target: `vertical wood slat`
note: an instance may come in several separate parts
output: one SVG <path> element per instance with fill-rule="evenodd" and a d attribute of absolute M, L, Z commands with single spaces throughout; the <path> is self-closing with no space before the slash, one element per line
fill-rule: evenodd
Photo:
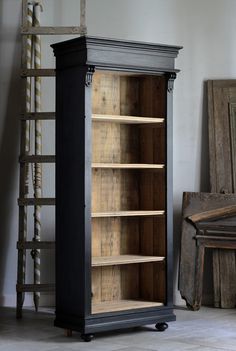
<path fill-rule="evenodd" d="M 211 192 L 232 193 L 236 193 L 235 184 L 235 166 L 236 162 L 235 158 L 236 154 L 235 143 L 236 133 L 234 116 L 232 106 L 236 101 L 236 80 L 207 81 L 208 97 L 208 117 L 210 168 L 210 178 Z M 236 284 L 236 278 L 234 273 L 236 264 L 235 252 L 229 251 L 225 254 L 224 250 L 219 249 L 213 251 L 214 283 L 215 307 L 219 306 L 229 308 L 235 306 L 235 300 L 230 290 L 232 283 Z"/>
<path fill-rule="evenodd" d="M 80 24 L 81 30 L 85 31 L 84 32 L 85 35 L 86 31 L 86 0 L 80 0 Z"/>
<path fill-rule="evenodd" d="M 92 95 L 93 104 L 92 109 L 92 113 L 120 114 L 120 80 L 118 76 L 108 76 L 104 74 L 95 73 L 93 78 Z M 117 211 L 120 207 L 120 186 L 113 188 L 113 182 L 119 186 L 120 172 L 109 172 L 102 170 L 93 170 L 92 174 L 92 212 L 99 209 L 102 211 L 109 208 Z M 120 134 L 120 125 L 114 125 L 111 123 L 98 123 L 92 126 L 93 138 L 92 155 L 93 161 L 107 162 L 112 160 L 120 163 L 120 147 L 118 138 Z M 98 245 L 101 256 L 112 255 L 119 254 L 119 234 L 121 230 L 121 219 L 93 219 L 92 224 L 92 239 L 93 245 Z M 121 298 L 120 279 L 121 270 L 119 266 L 112 266 L 110 267 L 102 267 L 97 269 L 93 269 L 93 277 L 92 286 L 94 291 L 93 302 L 109 301 Z M 110 230 L 112 223 L 112 233 Z"/>
<path fill-rule="evenodd" d="M 165 88 L 165 81 L 163 77 L 147 77 L 143 79 L 140 91 L 142 102 L 140 114 L 144 116 L 148 116 L 157 117 L 161 115 L 165 117 L 166 113 L 165 98 L 166 93 Z M 152 265 L 145 265 L 141 268 L 142 276 L 142 294 L 144 298 L 152 299 L 154 301 L 160 301 L 164 302 L 166 299 L 166 267 L 162 264 L 154 264 Z M 145 128 L 140 131 L 140 154 L 142 158 L 142 162 L 154 163 L 161 160 L 162 163 L 166 164 L 165 149 L 166 142 L 165 137 L 165 128 L 155 129 L 151 129 Z M 166 193 L 165 178 L 164 174 L 148 174 L 142 171 L 141 185 L 141 200 L 145 209 L 150 209 L 150 205 L 154 208 L 165 208 L 165 201 Z M 143 251 L 148 254 L 155 255 L 161 251 L 164 256 L 166 256 L 166 229 L 160 219 L 145 218 L 142 222 L 141 238 Z M 150 251 L 151 246 L 153 251 Z"/>
<path fill-rule="evenodd" d="M 234 102 L 232 103 L 230 103 L 229 110 L 230 131 L 230 140 L 231 154 L 231 158 L 232 176 L 232 183 L 234 191 L 235 191 L 236 187 L 236 136 L 236 103 Z"/>

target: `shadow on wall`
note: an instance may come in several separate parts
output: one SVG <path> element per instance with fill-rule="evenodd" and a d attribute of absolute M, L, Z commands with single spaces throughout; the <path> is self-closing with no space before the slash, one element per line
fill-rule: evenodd
<path fill-rule="evenodd" d="M 207 82 L 203 82 L 202 107 L 202 123 L 201 140 L 200 138 L 201 146 L 200 173 L 200 192 L 210 192 L 209 157 L 208 127 L 208 116 L 207 93 Z M 208 250 L 207 250 L 205 258 L 204 280 L 203 289 L 203 304 L 209 305 L 213 305 L 213 292 L 212 269 L 212 253 Z M 182 213 L 182 208 L 178 209 L 174 209 L 174 277 L 178 277 L 178 272 L 179 258 L 181 239 Z"/>
<path fill-rule="evenodd" d="M 12 231 L 13 224 L 18 222 L 16 218 L 12 217 L 16 214 L 17 202 L 15 190 L 15 184 L 18 172 L 19 137 L 19 121 L 21 96 L 20 77 L 20 64 L 21 60 L 20 53 L 20 34 L 17 35 L 10 27 L 4 28 L 3 21 L 0 17 L 1 44 L 9 43 L 15 46 L 12 51 L 13 57 L 8 58 L 11 63 L 12 61 L 11 72 L 3 72 L 9 67 L 7 63 L 1 65 L 1 83 L 2 89 L 7 85 L 8 92 L 1 91 L 1 93 L 5 100 L 5 110 L 3 105 L 2 107 L 1 124 L 2 128 L 1 132 L 0 149 L 0 162 L 1 166 L 0 177 L 0 216 L 1 220 L 0 249 L 0 305 L 4 304 L 4 294 L 3 290 L 7 272 L 7 258 L 10 256 L 15 257 L 16 251 L 17 231 L 17 226 Z M 12 272 L 16 271 L 17 266 L 16 261 L 12 261 L 9 270 Z M 7 76 L 7 84 L 4 84 L 3 78 Z M 14 249 L 15 251 L 13 254 L 9 251 Z M 11 242 L 15 243 L 12 249 Z M 2 50 L 2 58 L 5 52 Z M 3 49 L 6 50 L 6 44 Z M 13 275 L 12 279 L 16 278 Z M 15 284 L 15 280 L 12 282 Z"/>

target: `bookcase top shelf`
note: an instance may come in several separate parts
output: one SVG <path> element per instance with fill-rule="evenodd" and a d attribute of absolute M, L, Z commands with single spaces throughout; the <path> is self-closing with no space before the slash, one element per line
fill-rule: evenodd
<path fill-rule="evenodd" d="M 157 262 L 164 261 L 165 257 L 157 256 L 153 256 L 133 255 L 120 255 L 118 256 L 107 256 L 93 257 L 92 260 L 92 267 L 110 266 L 113 265 L 121 265 L 138 263 Z"/>
<path fill-rule="evenodd" d="M 165 212 L 164 210 L 156 210 L 154 211 L 124 211 L 106 212 L 93 212 L 92 214 L 92 218 L 105 217 L 123 217 L 142 216 L 162 216 L 166 213 Z"/>
<path fill-rule="evenodd" d="M 92 121 L 95 122 L 111 122 L 115 123 L 132 124 L 155 124 L 158 126 L 162 126 L 164 123 L 165 119 L 163 118 L 147 117 L 133 116 L 113 115 L 97 114 L 93 114 L 92 117 Z"/>

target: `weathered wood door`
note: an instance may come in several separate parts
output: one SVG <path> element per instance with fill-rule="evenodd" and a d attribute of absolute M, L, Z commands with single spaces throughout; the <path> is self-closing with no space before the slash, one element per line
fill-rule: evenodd
<path fill-rule="evenodd" d="M 212 80 L 208 82 L 208 100 L 209 130 L 209 145 L 210 167 L 210 176 L 211 192 L 218 193 L 236 193 L 236 80 Z M 236 282 L 235 265 L 236 265 L 235 254 L 234 250 L 215 250 L 213 254 L 214 289 L 215 307 L 230 308 L 235 307 L 235 291 L 229 288 L 233 285 L 236 286 Z"/>

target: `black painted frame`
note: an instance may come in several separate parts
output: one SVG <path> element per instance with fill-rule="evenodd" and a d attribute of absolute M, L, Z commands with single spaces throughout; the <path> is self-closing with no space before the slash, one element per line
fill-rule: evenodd
<path fill-rule="evenodd" d="M 83 334 L 176 320 L 173 311 L 173 247 L 173 213 L 172 128 L 173 82 L 176 77 L 175 60 L 181 47 L 91 37 L 85 36 L 68 41 L 52 45 L 56 59 L 56 314 L 55 325 L 64 328 L 79 331 Z M 167 262 L 167 298 L 166 305 L 158 308 L 154 307 L 91 315 L 91 308 L 91 114 L 91 91 L 92 77 L 95 70 L 104 70 L 138 72 L 142 74 L 164 75 L 166 79 L 166 151 L 167 158 L 166 177 L 167 190 L 166 194 Z"/>

